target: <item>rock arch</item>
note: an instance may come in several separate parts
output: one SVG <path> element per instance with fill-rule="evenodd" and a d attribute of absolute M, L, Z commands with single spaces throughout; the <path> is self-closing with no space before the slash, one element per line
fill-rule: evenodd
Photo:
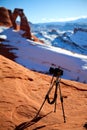
<path fill-rule="evenodd" d="M 17 29 L 17 25 L 16 20 L 19 15 L 21 21 L 20 25 L 20 29 L 26 32 L 22 35 L 25 37 L 29 39 L 31 39 L 31 35 L 30 28 L 28 21 L 23 11 L 23 9 L 15 8 L 14 12 L 12 13 L 12 17 L 10 13 L 10 15 L 13 26 L 14 29 L 16 30 Z"/>
<path fill-rule="evenodd" d="M 45 43 L 41 40 L 40 40 L 35 36 L 31 34 L 31 32 L 29 24 L 27 19 L 23 11 L 23 9 L 17 8 L 16 7 L 12 13 L 12 10 L 8 9 L 7 9 L 4 7 L 0 7 L 0 26 L 5 26 L 14 28 L 16 30 L 20 30 L 20 29 L 24 31 L 23 37 L 24 35 L 24 37 L 29 39 L 35 41 L 43 43 Z M 18 16 L 20 17 L 20 25 L 21 26 L 17 25 L 16 21 Z"/>

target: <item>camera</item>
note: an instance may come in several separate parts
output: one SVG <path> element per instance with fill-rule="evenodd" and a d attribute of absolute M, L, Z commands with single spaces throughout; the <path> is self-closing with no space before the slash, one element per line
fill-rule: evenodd
<path fill-rule="evenodd" d="M 63 74 L 63 70 L 59 68 L 56 68 L 50 67 L 49 72 L 51 74 L 53 74 L 53 76 L 62 76 Z"/>

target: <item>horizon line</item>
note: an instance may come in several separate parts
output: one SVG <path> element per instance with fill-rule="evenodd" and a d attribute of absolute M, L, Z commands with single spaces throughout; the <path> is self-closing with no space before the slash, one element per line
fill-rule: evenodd
<path fill-rule="evenodd" d="M 44 23 L 57 22 L 69 22 L 81 19 L 83 19 L 87 18 L 87 16 L 78 16 L 80 17 L 75 17 L 65 18 L 53 19 L 41 18 L 43 19 L 39 22 L 33 22 L 29 21 L 32 23 L 37 23 L 35 24 Z"/>

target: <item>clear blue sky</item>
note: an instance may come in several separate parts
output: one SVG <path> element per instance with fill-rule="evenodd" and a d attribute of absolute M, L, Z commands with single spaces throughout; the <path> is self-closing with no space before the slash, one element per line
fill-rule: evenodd
<path fill-rule="evenodd" d="M 49 22 L 52 21 L 61 21 L 71 19 L 77 18 L 85 16 L 87 16 L 87 0 L 0 0 L 0 7 L 3 6 L 7 8 L 12 10 L 13 12 L 14 8 L 23 8 L 24 10 L 24 12 L 30 22 L 31 21 L 33 23 Z"/>

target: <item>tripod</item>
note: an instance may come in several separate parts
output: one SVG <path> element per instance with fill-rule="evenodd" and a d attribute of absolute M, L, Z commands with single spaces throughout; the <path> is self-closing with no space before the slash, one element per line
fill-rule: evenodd
<path fill-rule="evenodd" d="M 46 99 L 48 103 L 51 104 L 55 104 L 54 108 L 54 112 L 56 112 L 57 97 L 57 95 L 58 97 L 57 92 L 59 88 L 60 99 L 62 108 L 63 117 L 64 121 L 64 123 L 66 123 L 65 112 L 64 113 L 63 99 L 61 92 L 60 84 L 61 78 L 59 77 L 63 74 L 61 70 L 58 68 L 54 69 L 52 67 L 50 72 L 53 72 L 50 74 L 54 74 L 53 75 L 51 82 L 50 87 L 48 91 L 42 104 L 35 117 L 30 121 L 22 123 L 14 129 L 17 130 L 23 130 L 28 127 L 34 124 L 40 120 L 42 118 L 48 115 L 49 114 L 51 113 L 49 113 L 45 115 L 40 117 L 38 116 L 42 108 L 45 103 Z M 54 96 L 52 100 L 50 98 L 50 94 L 53 88 L 54 87 L 55 87 Z"/>
<path fill-rule="evenodd" d="M 59 90 L 60 98 L 62 109 L 63 116 L 64 122 L 65 124 L 66 122 L 65 114 L 64 110 L 63 99 L 61 91 L 60 82 L 61 80 L 60 75 L 59 73 L 56 77 L 56 78 L 55 80 L 55 75 L 53 75 L 51 82 L 50 87 L 48 91 L 42 104 L 38 112 L 35 117 L 36 119 L 39 114 L 42 108 L 45 103 L 46 99 L 48 103 L 51 104 L 55 104 L 54 108 L 54 112 L 56 112 L 57 96 L 59 96 L 57 94 L 58 88 Z M 50 94 L 53 88 L 54 86 L 55 88 L 54 96 L 52 100 L 50 100 Z"/>

